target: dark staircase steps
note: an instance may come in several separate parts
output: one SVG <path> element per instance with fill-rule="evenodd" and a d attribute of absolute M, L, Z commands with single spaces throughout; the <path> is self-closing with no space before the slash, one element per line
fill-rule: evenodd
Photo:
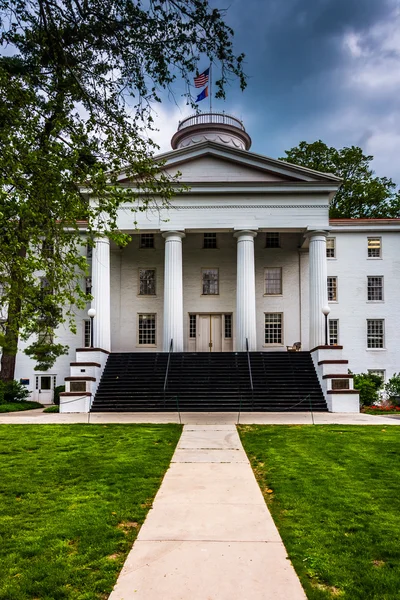
<path fill-rule="evenodd" d="M 313 411 L 327 411 L 326 405 L 309 352 L 251 352 L 250 357 L 253 386 L 251 390 L 247 353 L 172 353 L 170 358 L 166 393 L 164 395 L 164 383 L 168 360 L 168 353 L 150 353 L 113 353 L 109 355 L 91 410 L 95 412 L 126 412 L 175 411 L 205 412 L 248 411 L 308 411 L 311 403 Z"/>

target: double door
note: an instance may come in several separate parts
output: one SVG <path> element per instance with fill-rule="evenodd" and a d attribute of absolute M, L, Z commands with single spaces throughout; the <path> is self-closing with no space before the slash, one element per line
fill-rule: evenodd
<path fill-rule="evenodd" d="M 223 332 L 222 329 L 222 314 L 200 314 L 198 317 L 198 331 L 196 349 L 199 352 L 221 352 L 223 344 L 222 339 Z"/>

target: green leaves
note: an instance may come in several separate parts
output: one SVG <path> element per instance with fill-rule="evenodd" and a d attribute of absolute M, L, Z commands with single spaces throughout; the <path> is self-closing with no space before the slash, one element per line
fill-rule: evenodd
<path fill-rule="evenodd" d="M 355 146 L 338 149 L 329 147 L 320 140 L 310 144 L 304 141 L 300 142 L 298 146 L 285 151 L 286 156 L 280 159 L 323 172 L 335 174 L 342 179 L 342 184 L 331 203 L 330 212 L 331 218 L 391 218 L 400 216 L 400 194 L 396 190 L 396 184 L 389 178 L 376 176 L 370 166 L 373 156 L 364 154 L 361 148 Z"/>

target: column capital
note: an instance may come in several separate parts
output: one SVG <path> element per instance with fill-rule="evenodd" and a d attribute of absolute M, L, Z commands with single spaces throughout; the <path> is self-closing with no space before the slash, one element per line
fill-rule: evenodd
<path fill-rule="evenodd" d="M 234 237 L 238 239 L 242 237 L 249 237 L 254 238 L 257 236 L 257 232 L 256 231 L 248 230 L 238 230 L 240 231 L 235 231 L 234 236 Z"/>
<path fill-rule="evenodd" d="M 185 233 L 181 231 L 176 231 L 172 230 L 170 231 L 166 231 L 162 233 L 162 237 L 163 237 L 167 240 L 175 238 L 182 239 L 186 237 L 186 235 Z"/>
<path fill-rule="evenodd" d="M 316 237 L 322 237 L 326 239 L 330 232 L 330 228 L 328 227 L 329 228 L 325 228 L 311 229 L 306 231 L 304 235 L 304 237 L 310 239 Z"/>

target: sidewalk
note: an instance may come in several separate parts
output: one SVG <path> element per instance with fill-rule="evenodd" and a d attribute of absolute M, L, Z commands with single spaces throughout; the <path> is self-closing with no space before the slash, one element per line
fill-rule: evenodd
<path fill-rule="evenodd" d="M 180 415 L 174 412 L 138 413 L 127 412 L 105 413 L 69 413 L 65 414 L 49 413 L 43 413 L 43 409 L 36 409 L 27 411 L 8 413 L 0 413 L 0 424 L 59 424 L 82 423 L 102 424 L 121 423 L 179 423 L 181 418 L 181 422 L 186 425 L 232 425 L 238 423 L 238 416 L 240 424 L 274 424 L 291 425 L 312 424 L 314 419 L 315 424 L 364 425 L 400 425 L 400 420 L 385 415 L 379 416 L 357 413 L 316 413 L 312 416 L 310 412 L 282 412 L 278 413 L 266 412 L 244 412 L 239 415 L 235 412 L 215 412 L 211 413 L 199 412 L 185 412 Z"/>
<path fill-rule="evenodd" d="M 234 425 L 186 425 L 171 464 L 144 524 L 123 568 L 109 600 L 305 600 L 305 595 L 262 496 Z"/>

